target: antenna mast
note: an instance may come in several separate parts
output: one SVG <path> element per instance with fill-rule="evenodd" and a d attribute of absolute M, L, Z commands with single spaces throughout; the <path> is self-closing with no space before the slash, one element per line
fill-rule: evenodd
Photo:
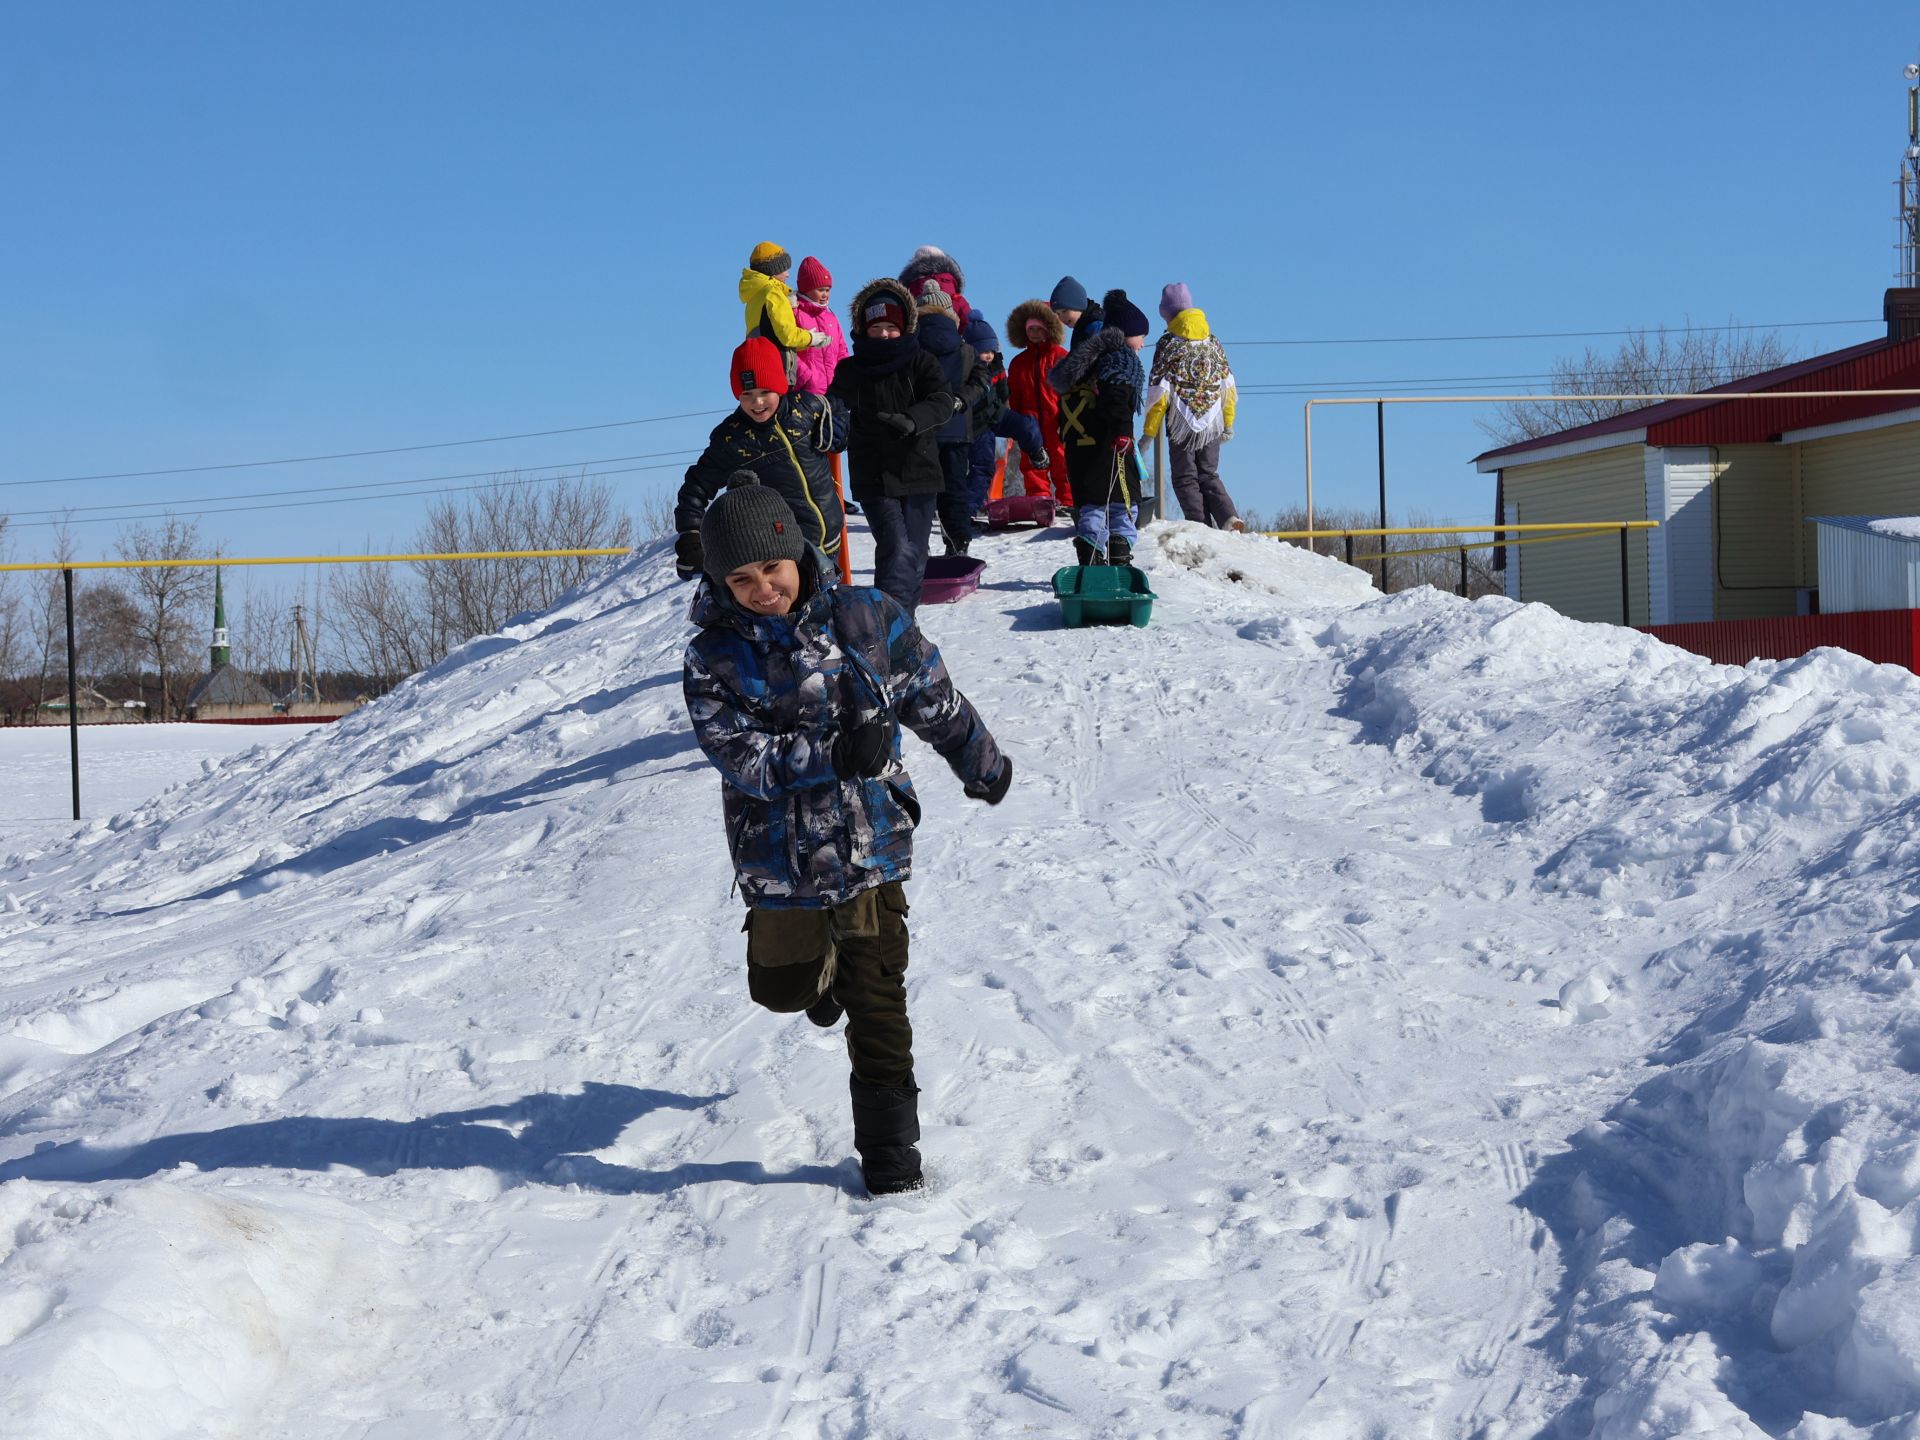
<path fill-rule="evenodd" d="M 1920 63 L 1910 63 L 1904 68 L 1908 84 L 1909 139 L 1898 178 L 1897 251 L 1896 284 L 1902 288 L 1920 288 Z"/>

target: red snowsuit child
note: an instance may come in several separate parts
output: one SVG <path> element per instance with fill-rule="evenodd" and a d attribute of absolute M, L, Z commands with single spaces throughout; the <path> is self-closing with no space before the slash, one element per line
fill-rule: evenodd
<path fill-rule="evenodd" d="M 1073 499 L 1067 472 L 1065 450 L 1057 428 L 1061 395 L 1047 383 L 1047 374 L 1068 352 L 1061 342 L 1065 327 L 1046 301 L 1030 300 L 1016 307 L 1008 319 L 1007 342 L 1024 346 L 1007 366 L 1008 404 L 1012 410 L 1032 417 L 1039 425 L 1052 468 L 1045 470 L 1033 469 L 1023 454 L 1021 461 L 1023 489 L 1027 495 L 1053 495 L 1059 504 L 1072 507 Z"/>

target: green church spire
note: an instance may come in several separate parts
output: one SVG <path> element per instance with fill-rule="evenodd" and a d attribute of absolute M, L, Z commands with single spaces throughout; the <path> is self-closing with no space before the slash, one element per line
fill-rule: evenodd
<path fill-rule="evenodd" d="M 230 663 L 230 653 L 227 623 L 225 615 L 221 573 L 217 568 L 213 638 L 211 650 L 211 669 L 216 670 Z"/>

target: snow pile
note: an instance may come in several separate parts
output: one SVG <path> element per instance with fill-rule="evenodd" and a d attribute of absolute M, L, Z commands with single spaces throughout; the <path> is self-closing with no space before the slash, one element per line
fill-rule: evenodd
<path fill-rule="evenodd" d="M 1569 1365 L 1592 1378 L 1592 1434 L 1609 1437 L 1672 1435 L 1681 1416 L 1702 1433 L 1777 1434 L 1809 1413 L 1850 1423 L 1803 1422 L 1794 1435 L 1910 1434 L 1920 1402 L 1920 1079 L 1920 1011 L 1914 991 L 1920 692 L 1915 675 L 1835 651 L 1735 671 L 1609 627 L 1585 627 L 1494 599 L 1463 609 L 1424 595 L 1401 603 L 1422 618 L 1389 621 L 1378 610 L 1340 619 L 1333 628 L 1354 679 L 1348 702 L 1378 738 L 1435 780 L 1479 799 L 1485 812 L 1545 857 L 1531 883 L 1538 890 L 1578 889 L 1629 913 L 1685 914 L 1692 934 L 1633 965 L 1600 970 L 1562 987 L 1559 1004 L 1577 1020 L 1604 1014 L 1610 991 L 1676 990 L 1693 1017 L 1648 1057 L 1663 1070 L 1576 1142 L 1536 1183 L 1529 1201 L 1555 1225 L 1580 1281 L 1565 1337 Z"/>
<path fill-rule="evenodd" d="M 1871 520 L 1868 528 L 1876 533 L 1903 538 L 1920 538 L 1920 517 L 1884 517 Z"/>
<path fill-rule="evenodd" d="M 1201 524 L 1181 521 L 1155 526 L 1150 533 L 1154 554 L 1161 562 L 1209 579 L 1246 587 L 1288 602 L 1322 608 L 1341 603 L 1360 604 L 1378 595 L 1365 571 L 1296 546 L 1247 543 L 1223 543 L 1223 533 Z"/>
<path fill-rule="evenodd" d="M 1004 806 L 973 807 L 924 748 L 908 750 L 928 811 L 918 841 L 911 990 L 931 1193 L 903 1204 L 864 1201 L 850 1166 L 841 1038 L 748 1004 L 713 775 L 686 735 L 677 679 L 687 594 L 659 546 L 327 730 L 225 762 L 194 784 L 0 872 L 0 1400 L 27 1436 L 458 1434 L 1290 1435 L 1908 1436 L 1920 1433 L 1920 1013 L 1912 983 L 1920 937 L 1919 680 L 1831 652 L 1739 670 L 1508 600 L 1374 594 L 1358 571 L 1271 541 L 1163 524 L 1140 547 L 1158 597 L 1152 627 L 1065 631 L 1045 581 L 1063 554 L 1059 535 L 989 537 L 982 591 L 921 618 L 1021 769 Z"/>

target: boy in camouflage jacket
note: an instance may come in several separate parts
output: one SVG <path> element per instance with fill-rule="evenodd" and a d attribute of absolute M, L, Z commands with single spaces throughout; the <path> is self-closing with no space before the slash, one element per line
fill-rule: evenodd
<path fill-rule="evenodd" d="M 700 523 L 706 576 L 695 595 L 691 618 L 701 628 L 685 652 L 684 681 L 688 709 L 699 743 L 721 773 L 724 823 L 739 885 L 745 899 L 749 993 L 758 1004 L 827 1026 L 846 1014 L 855 1143 L 870 1194 L 912 1190 L 922 1183 L 915 1079 L 904 983 L 908 954 L 905 892 L 920 805 L 901 760 L 898 727 L 903 722 L 947 761 L 971 797 L 997 805 L 1010 785 L 1012 768 L 970 703 L 955 689 L 939 655 L 897 603 L 879 590 L 838 585 L 837 571 L 804 538 L 791 510 L 770 487 L 750 484 L 727 490 Z"/>

